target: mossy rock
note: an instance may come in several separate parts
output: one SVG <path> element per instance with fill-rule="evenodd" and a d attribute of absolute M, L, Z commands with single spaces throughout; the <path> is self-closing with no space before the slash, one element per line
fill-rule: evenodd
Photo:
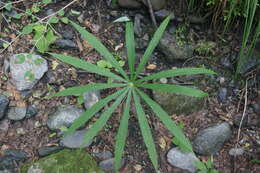
<path fill-rule="evenodd" d="M 73 150 L 65 149 L 59 152 L 40 159 L 31 163 L 29 163 L 22 165 L 21 169 L 21 173 L 103 173 L 98 167 L 96 162 L 95 161 L 86 151 L 78 149 L 79 150 Z"/>
<path fill-rule="evenodd" d="M 157 91 L 154 91 L 153 94 L 154 98 L 162 107 L 168 114 L 178 114 L 176 115 L 183 114 L 190 114 L 194 112 L 196 112 L 202 109 L 204 105 L 205 99 L 203 98 L 199 98 L 182 95 L 180 95 L 173 93 Z"/>

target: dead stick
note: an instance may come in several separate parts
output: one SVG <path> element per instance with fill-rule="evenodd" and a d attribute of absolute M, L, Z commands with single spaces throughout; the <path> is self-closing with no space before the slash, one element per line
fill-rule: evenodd
<path fill-rule="evenodd" d="M 149 12 L 154 26 L 155 27 L 157 28 L 157 23 L 154 15 L 153 8 L 151 2 L 151 0 L 147 0 L 147 3 L 149 8 Z"/>

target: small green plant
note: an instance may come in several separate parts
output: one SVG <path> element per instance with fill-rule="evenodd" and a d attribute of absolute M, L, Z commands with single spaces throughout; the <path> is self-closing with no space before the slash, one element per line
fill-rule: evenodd
<path fill-rule="evenodd" d="M 213 157 L 211 156 L 206 163 L 205 163 L 201 161 L 196 161 L 196 162 L 195 164 L 198 170 L 198 173 L 218 173 L 218 172 L 215 168 L 214 170 Z"/>
<path fill-rule="evenodd" d="M 98 74 L 106 77 L 115 79 L 118 83 L 94 83 L 86 85 L 69 88 L 61 91 L 52 96 L 75 96 L 82 95 L 84 92 L 112 88 L 117 88 L 117 90 L 112 94 L 102 99 L 83 113 L 69 128 L 66 134 L 69 134 L 81 127 L 87 122 L 98 112 L 113 100 L 114 102 L 102 113 L 100 117 L 88 130 L 84 138 L 84 143 L 88 143 L 91 139 L 95 137 L 98 133 L 107 123 L 112 114 L 120 104 L 124 104 L 124 108 L 116 138 L 115 151 L 115 167 L 117 171 L 119 169 L 125 145 L 128 128 L 128 123 L 130 116 L 130 106 L 133 105 L 136 110 L 138 120 L 143 138 L 148 151 L 149 156 L 156 171 L 158 171 L 158 157 L 152 135 L 147 118 L 150 118 L 145 113 L 142 104 L 146 103 L 153 111 L 166 127 L 174 136 L 179 141 L 180 145 L 188 151 L 192 151 L 192 147 L 189 141 L 185 136 L 182 131 L 174 122 L 163 109 L 144 92 L 140 89 L 143 88 L 167 92 L 172 92 L 186 95 L 194 97 L 206 97 L 208 94 L 200 90 L 183 86 L 166 84 L 149 83 L 149 81 L 162 78 L 166 78 L 184 75 L 202 74 L 206 74 L 210 75 L 215 74 L 213 71 L 202 68 L 186 68 L 162 71 L 142 78 L 138 76 L 143 70 L 147 64 L 148 60 L 159 41 L 170 20 L 170 16 L 164 20 L 155 33 L 139 63 L 136 62 L 135 47 L 133 25 L 132 21 L 126 22 L 126 30 L 125 35 L 129 70 L 129 74 L 125 72 L 116 59 L 98 39 L 79 25 L 71 21 L 70 22 L 81 35 L 83 39 L 87 40 L 89 44 L 99 52 L 117 71 L 114 73 L 106 69 L 74 57 L 53 53 L 48 53 L 52 56 L 64 62 L 89 72 Z"/>
<path fill-rule="evenodd" d="M 213 49 L 214 49 L 216 45 L 212 42 L 205 41 L 201 40 L 203 41 L 199 41 L 197 45 L 195 47 L 195 51 L 200 55 L 206 56 L 214 53 Z"/>

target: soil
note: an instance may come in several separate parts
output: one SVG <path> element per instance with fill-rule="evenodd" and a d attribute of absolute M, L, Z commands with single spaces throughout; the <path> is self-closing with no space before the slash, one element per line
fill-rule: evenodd
<path fill-rule="evenodd" d="M 25 35 L 18 37 L 18 32 L 22 27 L 31 22 L 26 16 L 23 20 L 12 19 L 11 21 L 1 20 L 0 34 L 13 40 L 12 44 L 8 49 L 0 50 L 0 93 L 9 93 L 11 101 L 9 106 L 26 105 L 35 104 L 39 111 L 36 117 L 15 122 L 8 120 L 4 130 L 0 128 L 0 151 L 8 148 L 21 149 L 29 154 L 29 160 L 34 160 L 38 158 L 37 148 L 44 146 L 58 145 L 58 137 L 50 135 L 53 133 L 46 127 L 46 122 L 49 114 L 55 111 L 62 103 L 77 104 L 76 97 L 46 99 L 46 96 L 61 89 L 81 84 L 87 84 L 93 82 L 105 82 L 106 79 L 93 74 L 87 73 L 60 62 L 57 67 L 53 66 L 55 59 L 47 55 L 42 55 L 49 61 L 49 68 L 56 81 L 50 84 L 50 78 L 47 73 L 34 88 L 31 94 L 27 97 L 23 98 L 10 81 L 10 74 L 4 74 L 4 60 L 8 60 L 9 56 L 13 54 L 32 51 L 32 35 Z M 244 107 L 254 103 L 260 104 L 260 82 L 256 80 L 257 74 L 259 75 L 260 69 L 255 68 L 243 76 L 241 80 L 255 81 L 252 85 L 246 88 L 245 85 L 237 83 L 238 94 L 231 94 L 227 104 L 220 104 L 216 95 L 221 84 L 215 79 L 206 78 L 201 83 L 203 90 L 210 93 L 211 97 L 207 99 L 204 109 L 190 115 L 171 115 L 172 119 L 185 124 L 184 129 L 186 136 L 192 140 L 195 136 L 199 129 L 203 129 L 213 124 L 226 121 L 232 125 L 232 138 L 227 142 L 218 154 L 214 155 L 214 166 L 220 173 L 255 173 L 260 172 L 260 165 L 251 161 L 254 159 L 260 159 L 260 136 L 259 123 L 260 119 L 259 114 L 253 113 L 249 120 L 256 125 L 243 127 L 238 140 L 237 138 L 239 129 L 234 125 L 233 118 L 238 115 L 243 113 Z M 111 6 L 109 1 L 78 1 L 64 10 L 68 13 L 73 9 L 83 14 L 83 24 L 86 28 L 97 36 L 107 48 L 115 52 L 119 52 L 123 51 L 123 47 L 115 50 L 118 45 L 124 43 L 124 27 L 123 23 L 119 23 L 113 24 L 112 21 L 122 16 L 128 16 L 133 19 L 136 14 L 141 14 L 144 16 L 148 26 L 152 26 L 148 9 L 129 10 Z M 204 28 L 205 25 L 200 25 L 200 30 L 193 30 L 197 25 L 189 25 L 190 33 L 195 34 L 197 39 L 205 38 L 217 44 L 209 57 L 208 55 L 202 56 L 197 54 L 190 60 L 173 64 L 166 63 L 166 61 L 156 59 L 149 62 L 156 63 L 156 68 L 151 70 L 147 69 L 144 73 L 158 72 L 162 69 L 170 68 L 180 66 L 184 67 L 198 65 L 202 63 L 218 72 L 220 76 L 224 76 L 227 80 L 224 85 L 230 82 L 234 71 L 225 69 L 220 63 L 220 58 L 232 54 L 236 54 L 240 45 L 241 37 L 238 33 L 230 32 L 226 43 L 222 43 L 216 30 L 218 37 L 210 35 L 211 28 Z M 129 132 L 125 156 L 126 161 L 124 166 L 121 170 L 122 173 L 126 173 L 139 172 L 134 168 L 138 165 L 142 166 L 142 173 L 153 173 L 154 170 L 148 156 L 140 131 L 136 117 L 132 113 L 129 125 Z M 184 171 L 173 167 L 167 162 L 166 157 L 167 151 L 174 146 L 172 142 L 172 137 L 157 118 L 151 116 L 150 121 L 159 156 L 160 166 L 160 171 L 164 173 L 176 172 L 180 173 Z M 73 39 L 81 49 L 79 50 L 64 50 L 51 47 L 50 52 L 66 54 L 80 58 L 95 64 L 102 57 L 85 42 L 82 41 L 79 34 L 70 26 L 62 23 L 58 23 L 53 26 L 58 33 L 65 29 L 72 30 L 74 35 Z M 113 151 L 115 142 L 114 140 L 119 124 L 121 111 L 119 108 L 105 128 L 95 139 L 88 151 L 95 149 Z M 65 6 L 69 2 L 65 1 L 59 1 L 43 8 L 38 15 L 41 19 L 45 14 L 48 8 L 55 11 Z M 229 156 L 229 150 L 237 145 L 245 149 L 245 154 L 236 158 Z M 14 4 L 14 9 L 23 9 L 32 6 L 33 1 L 28 0 L 23 3 Z M 102 97 L 108 95 L 113 90 L 103 90 Z M 24 134 L 18 134 L 16 130 L 20 128 L 24 130 Z M 248 101 L 246 106 L 245 103 L 245 93 L 246 89 Z M 78 21 L 77 17 L 70 16 L 69 18 L 74 21 Z M 200 159 L 207 160 L 209 156 L 199 156 Z M 157 49 L 154 55 L 163 56 Z M 182 23 L 178 21 L 172 21 L 178 26 Z M 95 33 L 95 26 L 99 26 L 100 29 Z M 176 12 L 180 17 L 181 12 Z M 138 50 L 141 54 L 144 50 Z M 222 51 L 228 49 L 227 53 Z M 3 80 L 4 76 L 8 80 Z M 32 93 L 39 93 L 38 95 Z"/>

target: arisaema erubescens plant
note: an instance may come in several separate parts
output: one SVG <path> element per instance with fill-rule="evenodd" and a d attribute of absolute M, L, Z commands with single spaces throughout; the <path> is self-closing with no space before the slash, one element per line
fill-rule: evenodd
<path fill-rule="evenodd" d="M 156 31 L 139 63 L 136 61 L 133 25 L 132 21 L 126 22 L 126 30 L 125 35 L 129 69 L 129 73 L 124 70 L 104 45 L 93 35 L 77 24 L 71 21 L 70 22 L 75 29 L 82 35 L 82 38 L 86 40 L 116 69 L 116 74 L 110 71 L 75 57 L 67 56 L 61 54 L 49 53 L 49 54 L 58 59 L 73 66 L 87 71 L 91 73 L 95 73 L 106 77 L 115 79 L 116 83 L 97 83 L 65 89 L 53 95 L 56 96 L 82 95 L 84 92 L 112 88 L 117 88 L 116 92 L 102 99 L 90 108 L 76 120 L 68 130 L 67 134 L 72 132 L 81 127 L 93 117 L 93 115 L 112 102 L 110 106 L 105 110 L 103 112 L 98 120 L 94 122 L 85 135 L 84 142 L 87 143 L 98 134 L 99 131 L 104 127 L 114 111 L 120 104 L 124 104 L 122 117 L 116 138 L 115 151 L 115 166 L 117 170 L 119 169 L 126 141 L 128 129 L 128 122 L 130 115 L 130 106 L 132 106 L 132 101 L 136 111 L 138 120 L 143 138 L 148 151 L 149 156 L 155 169 L 158 170 L 158 158 L 150 127 L 147 119 L 150 117 L 145 114 L 142 104 L 145 103 L 152 109 L 155 114 L 162 122 L 165 126 L 174 136 L 178 141 L 182 148 L 186 148 L 186 151 L 192 151 L 192 147 L 189 141 L 184 135 L 181 129 L 173 121 L 164 110 L 143 91 L 140 89 L 143 88 L 187 95 L 193 97 L 204 97 L 208 95 L 200 90 L 183 86 L 166 84 L 152 83 L 148 83 L 148 81 L 163 78 L 167 78 L 184 75 L 205 74 L 214 74 L 213 71 L 202 68 L 186 68 L 162 71 L 142 78 L 140 78 L 138 74 L 142 72 L 147 63 L 148 60 L 159 41 L 171 17 L 167 17 L 162 23 Z"/>

